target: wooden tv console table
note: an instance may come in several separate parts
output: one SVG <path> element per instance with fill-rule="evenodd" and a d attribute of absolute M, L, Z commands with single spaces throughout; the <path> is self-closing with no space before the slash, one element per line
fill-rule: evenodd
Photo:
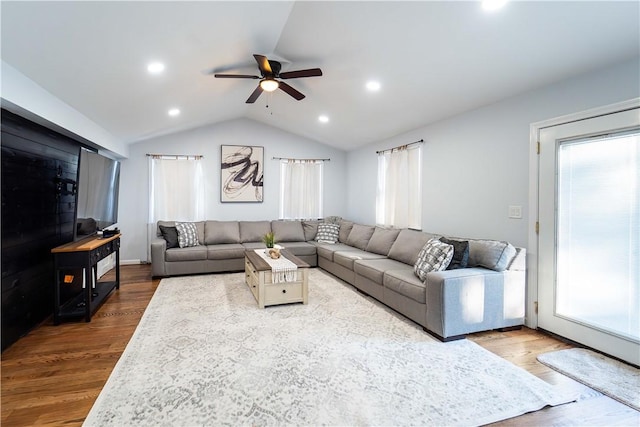
<path fill-rule="evenodd" d="M 54 324 L 58 325 L 63 318 L 79 317 L 84 316 L 86 322 L 90 322 L 92 315 L 111 292 L 114 289 L 119 289 L 120 282 L 119 255 L 121 233 L 105 238 L 93 236 L 76 242 L 72 242 L 52 249 L 51 251 L 54 256 L 55 272 L 54 313 Z M 68 301 L 60 302 L 61 292 L 61 271 L 81 268 L 83 272 L 83 289 L 81 293 Z M 97 263 L 115 252 L 115 281 L 107 281 L 97 282 Z"/>

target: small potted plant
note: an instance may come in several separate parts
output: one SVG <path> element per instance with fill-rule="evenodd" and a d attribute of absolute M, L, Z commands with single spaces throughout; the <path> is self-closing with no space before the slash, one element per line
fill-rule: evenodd
<path fill-rule="evenodd" d="M 273 232 L 269 232 L 265 234 L 262 239 L 265 244 L 267 248 L 273 248 L 275 243 L 275 235 Z"/>

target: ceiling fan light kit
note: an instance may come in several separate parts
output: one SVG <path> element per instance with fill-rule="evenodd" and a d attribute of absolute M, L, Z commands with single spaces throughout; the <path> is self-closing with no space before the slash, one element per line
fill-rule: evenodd
<path fill-rule="evenodd" d="M 271 79 L 264 79 L 260 81 L 260 86 L 264 91 L 268 92 L 272 92 L 278 89 L 279 85 L 278 81 Z"/>
<path fill-rule="evenodd" d="M 283 80 L 295 78 L 312 77 L 322 76 L 322 71 L 318 68 L 299 70 L 281 73 L 281 63 L 274 60 L 269 60 L 266 56 L 254 54 L 253 56 L 258 64 L 261 76 L 232 74 L 213 74 L 217 78 L 233 78 L 256 79 L 261 79 L 257 87 L 247 100 L 246 103 L 254 103 L 263 91 L 272 92 L 279 88 L 291 96 L 298 101 L 304 99 L 305 95 L 286 83 L 275 79 Z"/>

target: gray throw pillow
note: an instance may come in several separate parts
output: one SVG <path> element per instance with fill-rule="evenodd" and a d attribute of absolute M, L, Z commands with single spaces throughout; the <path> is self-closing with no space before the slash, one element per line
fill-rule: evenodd
<path fill-rule="evenodd" d="M 179 247 L 178 233 L 176 227 L 172 227 L 160 225 L 159 226 L 162 236 L 166 242 L 166 247 L 167 249 Z"/>
<path fill-rule="evenodd" d="M 337 224 L 321 223 L 318 225 L 318 229 L 316 237 L 316 241 L 323 243 L 330 243 L 334 244 L 337 243 L 340 229 L 340 225 Z"/>
<path fill-rule="evenodd" d="M 188 247 L 197 246 L 199 245 L 198 236 L 198 231 L 196 225 L 193 223 L 184 223 L 176 222 L 176 228 L 178 235 L 178 242 L 180 248 Z"/>
<path fill-rule="evenodd" d="M 453 246 L 454 250 L 453 257 L 447 269 L 448 270 L 466 268 L 468 264 L 469 252 L 469 241 L 454 240 L 448 239 L 444 237 L 440 237 L 440 241 Z"/>
<path fill-rule="evenodd" d="M 453 256 L 454 249 L 453 246 L 442 242 L 437 238 L 433 238 L 428 241 L 420 251 L 418 255 L 418 258 L 414 266 L 414 271 L 417 277 L 419 277 L 423 282 L 427 277 L 427 273 L 434 271 L 442 271 L 448 266 Z"/>

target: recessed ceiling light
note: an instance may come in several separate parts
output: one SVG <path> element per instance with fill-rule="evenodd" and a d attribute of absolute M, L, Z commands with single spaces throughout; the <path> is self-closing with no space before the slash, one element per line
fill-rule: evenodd
<path fill-rule="evenodd" d="M 366 88 L 370 91 L 377 91 L 381 88 L 381 84 L 377 81 L 369 81 L 368 83 L 367 81 Z"/>
<path fill-rule="evenodd" d="M 180 110 L 176 108 L 173 108 L 168 111 L 168 115 L 174 117 L 180 115 Z"/>
<path fill-rule="evenodd" d="M 320 115 L 318 118 L 318 119 L 321 123 L 325 123 L 329 122 L 329 117 L 325 115 Z"/>
<path fill-rule="evenodd" d="M 148 64 L 147 69 L 149 73 L 154 74 L 158 74 L 164 71 L 165 65 L 162 63 L 158 62 L 155 62 Z"/>
<path fill-rule="evenodd" d="M 484 10 L 490 11 L 497 10 L 501 8 L 506 4 L 508 0 L 482 0 L 482 6 Z"/>

